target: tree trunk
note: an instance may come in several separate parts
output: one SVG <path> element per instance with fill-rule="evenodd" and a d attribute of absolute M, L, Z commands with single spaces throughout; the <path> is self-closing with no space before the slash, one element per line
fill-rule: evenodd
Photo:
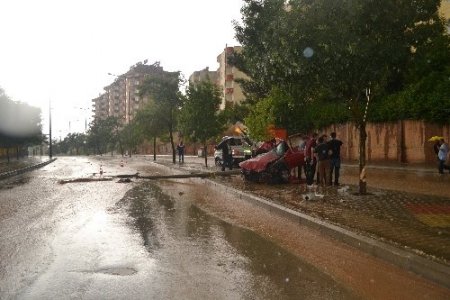
<path fill-rule="evenodd" d="M 207 146 L 205 142 L 204 144 L 204 150 L 205 164 L 206 168 L 208 166 L 207 163 Z"/>
<path fill-rule="evenodd" d="M 7 145 L 6 151 L 7 157 L 7 161 L 9 165 L 10 161 L 9 148 Z"/>
<path fill-rule="evenodd" d="M 20 151 L 19 153 L 20 149 L 19 151 L 19 146 L 17 146 L 16 149 L 16 159 L 19 160 L 20 156 Z"/>
<path fill-rule="evenodd" d="M 153 140 L 153 148 L 154 156 L 153 160 L 156 161 L 156 137 L 154 137 Z"/>
<path fill-rule="evenodd" d="M 171 147 L 172 145 L 172 154 L 173 162 L 175 165 L 176 161 L 176 151 L 173 139 L 173 135 L 172 128 L 170 128 L 169 132 Z"/>
<path fill-rule="evenodd" d="M 365 194 L 367 193 L 366 172 L 366 141 L 367 137 L 366 128 L 366 124 L 364 121 L 359 124 L 359 162 L 359 194 Z"/>

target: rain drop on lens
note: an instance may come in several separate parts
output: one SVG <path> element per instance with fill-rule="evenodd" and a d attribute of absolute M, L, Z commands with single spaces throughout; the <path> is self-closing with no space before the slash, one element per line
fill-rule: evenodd
<path fill-rule="evenodd" d="M 314 50 L 312 48 L 308 47 L 306 47 L 303 52 L 303 56 L 307 58 L 311 58 L 314 54 Z"/>

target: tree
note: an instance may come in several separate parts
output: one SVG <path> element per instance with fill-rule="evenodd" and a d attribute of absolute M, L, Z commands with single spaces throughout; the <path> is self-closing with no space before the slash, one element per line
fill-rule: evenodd
<path fill-rule="evenodd" d="M 135 152 L 137 145 L 138 145 L 142 142 L 143 138 L 142 130 L 141 129 L 138 125 L 138 123 L 134 120 L 128 124 L 124 126 L 120 132 L 120 139 L 122 142 L 124 147 L 126 147 L 131 158 L 132 153 Z"/>
<path fill-rule="evenodd" d="M 165 124 L 165 120 L 160 116 L 158 108 L 152 99 L 144 108 L 138 111 L 134 119 L 136 121 L 136 125 L 139 129 L 144 139 L 153 139 L 153 145 L 154 161 L 156 161 L 156 139 L 162 135 L 163 131 L 163 127 Z"/>
<path fill-rule="evenodd" d="M 415 55 L 436 36 L 442 36 L 444 31 L 443 23 L 438 14 L 439 0 L 398 1 L 386 0 L 340 0 L 336 1 L 320 0 L 291 0 L 287 6 L 283 0 L 265 0 L 261 1 L 245 0 L 242 25 L 236 24 L 236 37 L 244 48 L 239 61 L 252 79 L 261 86 L 271 91 L 274 85 L 290 95 L 294 102 L 300 102 L 306 105 L 325 99 L 338 103 L 349 108 L 350 117 L 359 131 L 360 139 L 360 177 L 359 190 L 361 194 L 366 193 L 365 169 L 366 157 L 366 128 L 368 100 L 366 93 L 370 87 L 371 94 L 370 101 L 379 100 L 381 95 L 401 90 L 405 83 L 405 71 Z"/>
<path fill-rule="evenodd" d="M 181 103 L 179 88 L 182 81 L 180 76 L 180 72 L 174 72 L 160 71 L 146 76 L 139 89 L 140 91 L 140 96 L 149 96 L 154 100 L 150 102 L 158 118 L 161 122 L 168 132 L 172 150 L 173 163 L 176 164 L 176 150 L 173 138 L 173 133 L 176 126 L 177 116 L 176 116 Z"/>
<path fill-rule="evenodd" d="M 0 88 L 0 147 L 6 148 L 8 163 L 9 161 L 9 149 L 15 147 L 16 149 L 17 159 L 19 159 L 21 149 L 28 145 L 40 144 L 44 141 L 44 137 L 42 134 L 41 115 L 41 111 L 39 108 L 33 107 L 25 103 L 17 102 L 10 99 L 6 94 L 4 90 Z"/>
<path fill-rule="evenodd" d="M 205 157 L 205 166 L 207 166 L 207 141 L 216 136 L 223 131 L 223 123 L 219 117 L 218 112 L 221 101 L 221 95 L 217 86 L 209 81 L 203 81 L 195 85 L 190 85 L 186 91 L 186 95 L 183 100 L 179 116 L 179 125 L 180 131 L 184 133 L 189 139 L 195 142 L 200 141 L 204 147 Z"/>
<path fill-rule="evenodd" d="M 109 117 L 105 119 L 95 119 L 90 125 L 88 132 L 87 144 L 88 144 L 90 148 L 94 149 L 94 153 L 102 154 L 107 152 L 110 147 L 113 151 L 115 143 L 116 145 L 117 138 L 115 138 L 116 131 L 115 131 L 118 121 L 117 117 Z"/>

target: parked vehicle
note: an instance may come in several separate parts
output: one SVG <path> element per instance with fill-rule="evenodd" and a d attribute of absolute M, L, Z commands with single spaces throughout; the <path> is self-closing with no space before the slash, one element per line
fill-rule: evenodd
<path fill-rule="evenodd" d="M 304 151 L 299 149 L 298 147 L 289 147 L 285 140 L 280 140 L 276 147 L 268 152 L 259 155 L 251 159 L 244 161 L 239 164 L 242 173 L 245 179 L 250 181 L 266 183 L 288 183 L 292 168 L 303 166 L 304 164 Z"/>
<path fill-rule="evenodd" d="M 233 160 L 233 164 L 236 165 L 245 160 L 251 158 L 252 152 L 250 144 L 245 138 L 238 136 L 226 136 L 222 138 L 222 140 L 216 147 L 216 149 L 214 153 L 214 157 L 216 166 L 221 166 L 223 162 L 222 159 L 222 150 L 218 149 L 220 145 L 225 142 L 229 144 Z"/>

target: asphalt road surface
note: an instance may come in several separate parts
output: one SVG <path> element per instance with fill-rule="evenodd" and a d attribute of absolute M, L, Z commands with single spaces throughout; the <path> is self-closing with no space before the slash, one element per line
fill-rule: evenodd
<path fill-rule="evenodd" d="M 258 299 L 303 299 L 406 298 L 445 299 L 449 295 L 447 290 L 366 255 L 308 229 L 270 215 L 270 213 L 237 200 L 218 195 L 201 181 L 190 180 L 142 181 L 127 183 L 114 181 L 60 184 L 57 180 L 90 176 L 102 169 L 105 176 L 121 173 L 133 173 L 136 169 L 151 174 L 168 172 L 143 160 L 131 160 L 124 168 L 119 165 L 120 158 L 73 158 L 61 158 L 44 168 L 0 182 L 0 299 Z"/>

